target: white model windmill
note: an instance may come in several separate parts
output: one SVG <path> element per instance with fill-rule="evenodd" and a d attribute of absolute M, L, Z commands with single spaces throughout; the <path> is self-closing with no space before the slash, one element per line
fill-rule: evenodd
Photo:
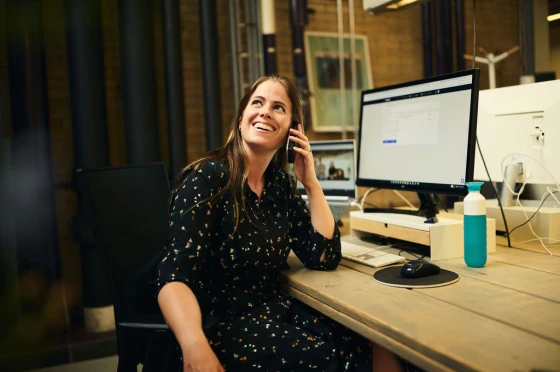
<path fill-rule="evenodd" d="M 518 50 L 520 46 L 515 46 L 509 50 L 496 56 L 492 53 L 488 53 L 482 48 L 479 49 L 484 53 L 486 57 L 482 57 L 476 56 L 474 57 L 476 62 L 483 63 L 488 65 L 489 75 L 489 79 L 490 89 L 496 88 L 495 64 L 501 61 Z M 466 59 L 472 60 L 473 56 L 465 54 L 464 57 Z"/>

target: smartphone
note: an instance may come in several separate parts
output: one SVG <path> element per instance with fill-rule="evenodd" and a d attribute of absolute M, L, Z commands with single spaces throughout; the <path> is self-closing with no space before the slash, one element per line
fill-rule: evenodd
<path fill-rule="evenodd" d="M 289 135 L 288 133 L 288 138 L 286 146 L 287 153 L 288 163 L 294 163 L 296 155 L 296 153 L 293 148 L 298 145 L 296 145 L 296 143 L 289 140 Z M 296 129 L 298 128 L 298 122 L 297 120 L 293 120 L 291 126 L 291 128 Z"/>

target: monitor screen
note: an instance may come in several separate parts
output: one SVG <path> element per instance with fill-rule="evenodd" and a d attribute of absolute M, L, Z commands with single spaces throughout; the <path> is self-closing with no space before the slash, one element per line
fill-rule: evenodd
<path fill-rule="evenodd" d="M 363 186 L 414 191 L 423 193 L 467 195 L 467 188 L 465 182 L 472 181 L 475 154 L 478 94 L 479 86 L 479 69 L 473 69 L 395 85 L 363 91 L 361 97 L 361 105 L 357 181 L 357 185 Z"/>

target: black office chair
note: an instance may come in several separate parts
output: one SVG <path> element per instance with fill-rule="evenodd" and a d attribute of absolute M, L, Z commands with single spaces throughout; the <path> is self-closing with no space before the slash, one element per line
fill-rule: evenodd
<path fill-rule="evenodd" d="M 136 372 L 138 363 L 143 363 L 143 371 L 164 371 L 175 346 L 175 339 L 163 319 L 154 295 L 155 288 L 153 283 L 157 275 L 157 265 L 162 256 L 168 235 L 168 223 L 167 204 L 170 193 L 170 188 L 167 173 L 163 162 L 152 164 L 112 167 L 97 169 L 80 169 L 77 173 L 80 187 L 88 204 L 83 210 L 90 209 L 91 226 L 96 240 L 96 246 L 100 248 L 114 286 L 114 308 L 119 362 L 118 372 Z"/>

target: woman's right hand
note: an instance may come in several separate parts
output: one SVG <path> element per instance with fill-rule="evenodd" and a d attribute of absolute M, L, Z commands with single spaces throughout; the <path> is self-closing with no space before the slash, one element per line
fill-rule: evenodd
<path fill-rule="evenodd" d="M 182 351 L 183 361 L 183 372 L 224 372 L 224 370 L 216 355 L 208 343 L 206 342 L 196 346 L 197 347 L 189 347 Z"/>

